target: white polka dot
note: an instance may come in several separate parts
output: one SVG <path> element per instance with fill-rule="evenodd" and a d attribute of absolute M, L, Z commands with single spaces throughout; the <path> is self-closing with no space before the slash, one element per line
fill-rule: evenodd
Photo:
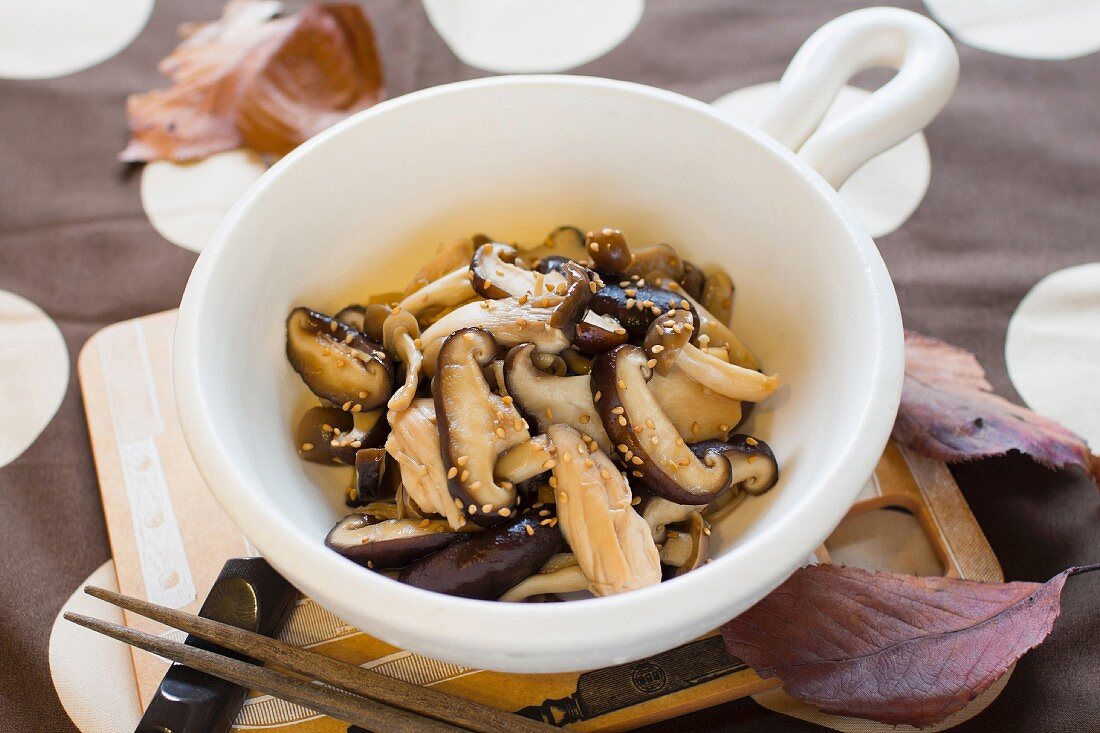
<path fill-rule="evenodd" d="M 1060 270 L 1049 275 L 1036 284 L 1020 303 L 1008 326 L 1005 350 L 1006 366 L 1013 385 L 1030 408 L 1061 423 L 1086 439 L 1094 451 L 1100 448 L 1100 262 Z"/>
<path fill-rule="evenodd" d="M 92 598 L 83 592 L 84 585 L 92 585 L 118 591 L 117 580 L 113 562 L 108 560 L 78 586 L 56 617 L 49 640 L 49 660 L 51 677 L 59 699 L 70 718 L 82 733 L 113 733 L 135 729 L 141 715 L 131 654 L 127 646 L 65 620 L 62 614 L 69 612 L 92 616 L 114 623 L 124 624 L 123 615 L 120 609 Z"/>
<path fill-rule="evenodd" d="M 646 6 L 643 0 L 510 0 L 423 0 L 424 7 L 433 26 L 459 58 L 470 66 L 497 73 L 536 73 L 559 72 L 587 63 L 611 51 L 630 35 L 640 20 Z"/>
<path fill-rule="evenodd" d="M 145 212 L 153 226 L 160 234 L 173 243 L 196 252 L 201 251 L 223 217 L 266 168 L 262 160 L 256 153 L 241 149 L 216 154 L 203 160 L 189 163 L 176 163 L 169 161 L 154 161 L 144 167 L 141 183 L 141 199 Z"/>
<path fill-rule="evenodd" d="M 1100 0 L 925 0 L 925 4 L 933 16 L 963 43 L 988 51 L 1016 57 L 1053 60 L 1080 57 L 1100 50 Z"/>
<path fill-rule="evenodd" d="M 52 0 L 6 0 L 0 3 L 0 78 L 36 79 L 56 77 L 82 70 L 108 59 L 129 45 L 145 26 L 153 7 L 153 0 Z"/>
<path fill-rule="evenodd" d="M 885 235 L 895 230 L 909 218 L 924 198 L 930 181 L 930 158 L 926 141 L 922 133 L 917 133 L 893 148 L 875 157 L 854 173 L 840 189 L 840 194 L 874 237 Z M 739 89 L 723 96 L 712 104 L 721 112 L 732 119 L 755 126 L 759 123 L 775 95 L 777 83 L 772 82 Z M 849 86 L 842 89 L 822 124 L 827 124 L 869 97 L 871 93 L 863 89 Z"/>
<path fill-rule="evenodd" d="M 67 390 L 69 373 L 69 358 L 64 340 L 55 323 L 36 305 L 12 293 L 0 289 L 0 466 L 6 465 L 20 456 L 35 440 L 53 418 Z"/>

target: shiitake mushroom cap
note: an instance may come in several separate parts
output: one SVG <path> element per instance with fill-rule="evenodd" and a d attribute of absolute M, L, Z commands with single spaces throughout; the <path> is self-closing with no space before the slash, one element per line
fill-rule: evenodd
<path fill-rule="evenodd" d="M 451 530 L 444 520 L 392 519 L 377 521 L 363 514 L 351 514 L 340 520 L 326 536 L 325 545 L 356 563 L 375 569 L 403 567 L 417 559 L 438 551 L 463 538 L 462 534 Z"/>

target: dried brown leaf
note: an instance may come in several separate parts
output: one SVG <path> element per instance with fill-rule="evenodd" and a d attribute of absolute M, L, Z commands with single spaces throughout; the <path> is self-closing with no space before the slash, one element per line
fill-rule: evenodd
<path fill-rule="evenodd" d="M 126 104 L 132 140 L 119 157 L 122 161 L 193 160 L 243 146 L 264 154 L 282 155 L 321 130 L 383 98 L 382 74 L 371 27 L 359 6 L 310 4 L 293 16 L 275 17 L 282 5 L 271 0 L 231 0 L 219 21 L 182 26 L 183 42 L 157 67 L 175 82 L 170 88 L 130 96 Z"/>
<path fill-rule="evenodd" d="M 1019 658 L 1047 638 L 1059 613 L 1061 590 L 1068 576 L 1100 568 L 1096 566 L 1068 569 L 1046 582 L 984 583 L 954 579 L 871 572 L 855 568 L 824 565 L 801 568 L 773 593 L 721 629 L 729 651 L 751 665 L 762 677 L 779 677 L 786 692 L 831 714 L 862 717 L 890 724 L 932 725 L 959 710 L 985 690 Z"/>
<path fill-rule="evenodd" d="M 1091 455 L 1085 441 L 1056 422 L 995 395 L 977 359 L 968 352 L 933 338 L 906 332 L 906 372 L 901 404 L 892 437 L 902 444 L 924 454 L 950 463 L 1003 455 L 1012 450 L 1020 451 L 1049 468 L 1080 467 L 1095 480 L 1100 476 L 1100 459 Z"/>

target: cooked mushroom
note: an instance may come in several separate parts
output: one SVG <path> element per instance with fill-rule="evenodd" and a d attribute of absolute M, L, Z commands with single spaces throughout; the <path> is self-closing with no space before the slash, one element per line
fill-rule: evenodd
<path fill-rule="evenodd" d="M 539 432 L 545 432 L 550 425 L 557 423 L 567 424 L 588 435 L 604 450 L 611 450 L 611 442 L 602 425 L 592 399 L 589 376 L 556 377 L 545 373 L 536 368 L 532 361 L 535 348 L 533 344 L 522 344 L 511 349 L 505 360 L 504 374 L 509 396 L 528 419 L 537 423 Z"/>
<path fill-rule="evenodd" d="M 400 412 L 389 412 L 387 418 L 392 429 L 385 446 L 388 454 L 398 462 L 403 486 L 408 495 L 424 512 L 443 515 L 453 529 L 460 529 L 466 525 L 466 519 L 462 511 L 454 504 L 450 494 L 443 460 L 434 402 L 430 399 L 418 398 L 413 400 L 408 409 Z"/>
<path fill-rule="evenodd" d="M 728 274 L 721 270 L 715 270 L 707 276 L 701 300 L 703 308 L 713 315 L 717 321 L 727 325 L 731 316 L 734 291 L 734 286 Z"/>
<path fill-rule="evenodd" d="M 561 549 L 562 534 L 554 517 L 545 518 L 534 512 L 528 512 L 500 526 L 467 537 L 464 541 L 453 544 L 406 567 L 397 580 L 416 587 L 457 596 L 487 600 L 496 598 L 510 588 L 533 574 Z"/>
<path fill-rule="evenodd" d="M 383 323 L 383 342 L 387 352 L 394 355 L 405 364 L 405 383 L 395 391 L 386 406 L 391 410 L 398 411 L 406 409 L 415 397 L 419 383 L 419 376 L 423 358 L 416 344 L 421 332 L 416 318 L 407 311 L 396 309 Z"/>
<path fill-rule="evenodd" d="M 568 371 L 568 367 L 564 359 L 559 355 L 535 351 L 530 356 L 532 362 L 537 369 L 557 377 L 565 377 Z"/>
<path fill-rule="evenodd" d="M 299 420 L 295 432 L 295 441 L 300 458 L 309 461 L 328 464 L 338 461 L 333 454 L 330 443 L 336 435 L 351 430 L 353 423 L 353 414 L 331 407 L 313 407 L 306 411 Z"/>
<path fill-rule="evenodd" d="M 586 248 L 598 271 L 613 274 L 624 273 L 634 262 L 634 258 L 621 230 L 610 227 L 604 227 L 599 229 L 588 232 L 585 237 Z"/>
<path fill-rule="evenodd" d="M 389 398 L 393 381 L 392 365 L 381 346 L 347 324 L 310 309 L 300 307 L 292 310 L 287 320 L 286 352 L 290 363 L 306 385 L 313 393 L 349 411 L 369 410 L 382 404 Z"/>
<path fill-rule="evenodd" d="M 521 267 L 516 264 L 517 250 L 510 245 L 502 243 L 488 243 L 477 248 L 473 255 L 470 265 L 472 287 L 478 294 L 491 299 L 500 299 L 510 297 L 519 297 L 525 294 L 551 297 L 556 303 L 560 298 L 559 287 L 565 285 L 566 281 L 561 273 L 553 271 L 545 274 Z"/>
<path fill-rule="evenodd" d="M 357 507 L 368 504 L 380 498 L 385 470 L 386 451 L 381 448 L 366 448 L 357 451 L 355 457 L 356 483 L 349 491 L 346 502 L 349 506 Z"/>
<path fill-rule="evenodd" d="M 458 308 L 425 330 L 421 336 L 424 357 L 423 370 L 428 377 L 434 375 L 439 351 L 444 340 L 456 331 L 471 328 L 482 328 L 490 332 L 501 346 L 510 347 L 520 343 L 531 342 L 536 344 L 538 351 L 545 353 L 559 353 L 569 346 L 569 340 L 562 331 L 548 325 L 553 312 L 552 308 L 537 306 L 525 296 L 472 303 Z"/>
<path fill-rule="evenodd" d="M 471 328 L 457 331 L 445 340 L 438 356 L 438 372 L 432 384 L 444 465 L 447 470 L 448 486 L 456 506 L 461 505 L 472 521 L 483 526 L 491 526 L 512 515 L 517 490 L 497 483 L 493 473 L 498 455 L 530 438 L 526 422 L 511 402 L 490 391 L 481 368 L 490 363 L 497 351 L 498 344 L 487 330 Z"/>
<path fill-rule="evenodd" d="M 604 353 L 626 342 L 628 335 L 626 330 L 613 316 L 601 315 L 590 309 L 575 326 L 572 341 L 573 346 L 582 353 L 592 355 Z"/>
<path fill-rule="evenodd" d="M 730 487 L 735 491 L 743 491 L 753 496 L 762 495 L 778 483 L 779 474 L 778 463 L 768 444 L 749 435 L 738 434 L 732 436 L 726 441 L 707 441 L 691 445 L 692 450 L 706 465 L 711 466 L 723 459 L 729 463 L 731 470 Z"/>
<path fill-rule="evenodd" d="M 657 374 L 664 376 L 668 375 L 683 348 L 689 343 L 695 328 L 693 316 L 689 310 L 673 309 L 663 316 L 654 320 L 647 331 L 644 342 L 645 350 L 655 362 L 654 369 Z"/>
<path fill-rule="evenodd" d="M 494 467 L 494 477 L 503 485 L 510 483 L 517 486 L 550 470 L 554 461 L 549 440 L 546 435 L 538 435 L 512 447 L 499 456 Z"/>
<path fill-rule="evenodd" d="M 591 370 L 591 359 L 583 355 L 575 349 L 569 348 L 561 352 L 560 356 L 566 364 L 568 371 L 581 375 L 587 375 Z"/>
<path fill-rule="evenodd" d="M 548 234 L 542 244 L 524 251 L 522 255 L 530 259 L 537 259 L 542 262 L 552 258 L 562 260 L 571 260 L 587 265 L 591 261 L 585 248 L 585 234 L 575 227 L 569 226 L 563 226 L 555 229 Z"/>
<path fill-rule="evenodd" d="M 329 451 L 335 460 L 350 465 L 355 465 L 357 451 L 366 448 L 377 448 L 382 446 L 389 431 L 389 427 L 384 417 L 385 412 L 382 408 L 366 412 L 352 413 L 352 428 L 345 430 L 334 425 L 334 434 L 329 443 Z"/>
<path fill-rule="evenodd" d="M 371 337 L 365 328 L 365 323 L 366 307 L 357 304 L 353 304 L 345 307 L 335 314 L 334 318 Z"/>
<path fill-rule="evenodd" d="M 629 485 L 610 458 L 601 450 L 592 451 L 579 432 L 567 425 L 553 425 L 548 430 L 548 436 L 558 452 L 558 460 L 553 470 L 556 481 L 558 519 L 563 533 L 590 585 L 591 592 L 596 596 L 608 595 L 655 584 L 661 581 L 660 559 L 648 525 L 634 509 Z"/>
<path fill-rule="evenodd" d="M 692 311 L 693 323 L 700 323 L 692 304 L 679 293 L 667 289 L 654 287 L 643 280 L 623 280 L 616 283 L 608 283 L 597 291 L 590 302 L 590 309 L 598 314 L 615 317 L 632 338 L 643 339 L 650 325 L 656 318 L 664 316 L 673 309 L 684 309 Z"/>
<path fill-rule="evenodd" d="M 748 411 L 743 408 L 753 403 L 744 403 L 717 393 L 694 380 L 675 364 L 667 376 L 653 375 L 648 386 L 659 406 L 681 436 L 690 441 L 701 441 L 714 439 L 725 440 L 733 429 L 744 421 Z"/>
<path fill-rule="evenodd" d="M 687 294 L 692 298 L 696 300 L 700 300 L 705 286 L 705 276 L 699 268 L 689 261 L 683 260 L 684 271 L 679 281 L 680 285 Z"/>
<path fill-rule="evenodd" d="M 339 521 L 327 535 L 325 544 L 343 556 L 359 564 L 373 569 L 394 568 L 402 567 L 417 559 L 438 551 L 462 538 L 463 534 L 451 531 L 446 522 L 431 520 L 393 519 L 371 522 L 369 517 L 361 514 L 350 514 Z"/>
<path fill-rule="evenodd" d="M 392 306 L 382 303 L 373 303 L 365 306 L 362 320 L 363 324 L 361 329 L 368 337 L 377 342 L 382 343 L 384 338 L 383 326 L 385 321 L 393 311 Z"/>
<path fill-rule="evenodd" d="M 652 273 L 661 273 L 662 276 L 678 282 L 684 275 L 684 262 L 670 245 L 661 243 L 647 246 L 633 251 L 633 263 L 621 273 L 629 276 L 634 275 L 648 279 Z"/>
<path fill-rule="evenodd" d="M 496 600 L 504 602 L 517 602 L 524 601 L 534 596 L 577 592 L 587 590 L 589 581 L 580 567 L 574 554 L 570 553 L 562 553 L 554 556 L 536 573 L 511 588 Z"/>
<path fill-rule="evenodd" d="M 554 255 L 548 255 L 537 260 L 533 269 L 538 272 L 545 274 L 553 272 L 560 272 L 563 267 L 567 264 L 575 261 L 565 257 Z"/>
<path fill-rule="evenodd" d="M 647 384 L 650 373 L 645 352 L 640 347 L 626 345 L 594 359 L 591 377 L 596 406 L 607 431 L 630 475 L 655 494 L 681 504 L 707 504 L 729 485 L 732 473 L 730 465 L 722 461 L 702 462 L 692 451 L 660 408 Z"/>
<path fill-rule="evenodd" d="M 661 564 L 675 568 L 672 576 L 679 576 L 699 568 L 708 561 L 710 552 L 710 527 L 698 512 L 692 512 L 684 526 L 668 530 L 665 542 L 660 551 Z"/>
<path fill-rule="evenodd" d="M 684 294 L 684 298 L 691 304 L 695 311 L 697 330 L 697 340 L 701 345 L 712 346 L 727 346 L 729 357 L 729 361 L 734 364 L 749 369 L 759 369 L 760 365 L 756 358 L 725 323 L 720 320 L 689 294 Z"/>
<path fill-rule="evenodd" d="M 643 518 L 649 527 L 655 543 L 662 544 L 666 541 L 668 526 L 690 521 L 691 515 L 700 513 L 701 507 L 697 505 L 689 505 L 679 504 L 659 496 L 652 496 L 645 499 L 640 509 Z"/>
<path fill-rule="evenodd" d="M 412 279 L 404 291 L 403 296 L 407 297 L 420 289 L 437 280 L 446 274 L 468 265 L 473 254 L 475 244 L 472 239 L 462 238 L 440 244 L 436 252 Z"/>
<path fill-rule="evenodd" d="M 686 343 L 673 363 L 690 377 L 706 387 L 717 393 L 733 399 L 751 402 L 758 402 L 769 396 L 778 388 L 780 383 L 778 375 L 766 375 L 758 371 L 727 362 L 691 344 Z"/>
<path fill-rule="evenodd" d="M 459 305 L 476 296 L 471 284 L 470 277 L 471 273 L 468 267 L 462 267 L 432 281 L 400 301 L 398 308 L 410 312 L 419 319 L 428 309 L 445 308 Z"/>
<path fill-rule="evenodd" d="M 573 261 L 562 266 L 560 274 L 564 279 L 565 290 L 561 300 L 555 307 L 549 321 L 550 326 L 564 330 L 567 335 L 572 333 L 575 326 L 582 318 L 597 286 L 590 278 L 587 269 Z"/>

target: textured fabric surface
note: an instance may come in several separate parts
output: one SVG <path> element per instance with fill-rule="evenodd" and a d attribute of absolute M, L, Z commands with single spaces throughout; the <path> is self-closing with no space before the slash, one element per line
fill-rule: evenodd
<path fill-rule="evenodd" d="M 960 45 L 962 73 L 958 90 L 945 111 L 926 131 L 932 162 L 930 193 L 908 223 L 878 241 L 897 288 L 906 325 L 976 352 L 1000 393 L 1015 398 L 1004 367 L 1004 330 L 1018 303 L 1035 282 L 1055 270 L 1100 259 L 1100 54 L 1062 61 L 1017 60 Z M 109 323 L 175 307 L 196 255 L 164 240 L 150 225 L 139 200 L 139 171 L 114 162 L 126 139 L 125 94 L 165 85 L 154 64 L 176 44 L 175 28 L 184 21 L 217 17 L 220 2 L 160 0 L 143 32 L 119 55 L 86 71 L 47 81 L 0 81 L 0 288 L 36 303 L 60 328 L 73 364 L 88 336 Z M 48 667 L 48 639 L 54 616 L 76 586 L 110 557 L 75 371 L 70 369 L 68 390 L 55 417 L 22 456 L 0 469 L 0 731 L 74 731 L 53 690 Z M 666 88 L 708 101 L 741 86 L 776 80 L 801 42 L 823 22 L 866 3 L 845 0 L 650 0 L 639 26 L 620 46 L 574 73 L 633 80 Z M 955 474 L 1010 579 L 1043 581 L 1066 566 L 1100 561 L 1100 496 L 1080 474 L 1048 472 L 1016 457 L 958 467 Z M 1048 643 L 1021 661 L 1003 694 L 986 711 L 956 731 L 1096 731 L 1100 717 L 1100 626 L 1095 622 L 1100 580 L 1089 575 L 1067 584 L 1064 613 Z M 459 61 L 430 26 L 419 3 L 401 0 L 365 0 L 380 41 L 390 97 L 428 86 L 483 75 Z M 809 731 L 821 728 L 774 713 L 746 699 L 653 727 L 654 731 Z M 923 12 L 919 2 L 899 3 Z"/>

